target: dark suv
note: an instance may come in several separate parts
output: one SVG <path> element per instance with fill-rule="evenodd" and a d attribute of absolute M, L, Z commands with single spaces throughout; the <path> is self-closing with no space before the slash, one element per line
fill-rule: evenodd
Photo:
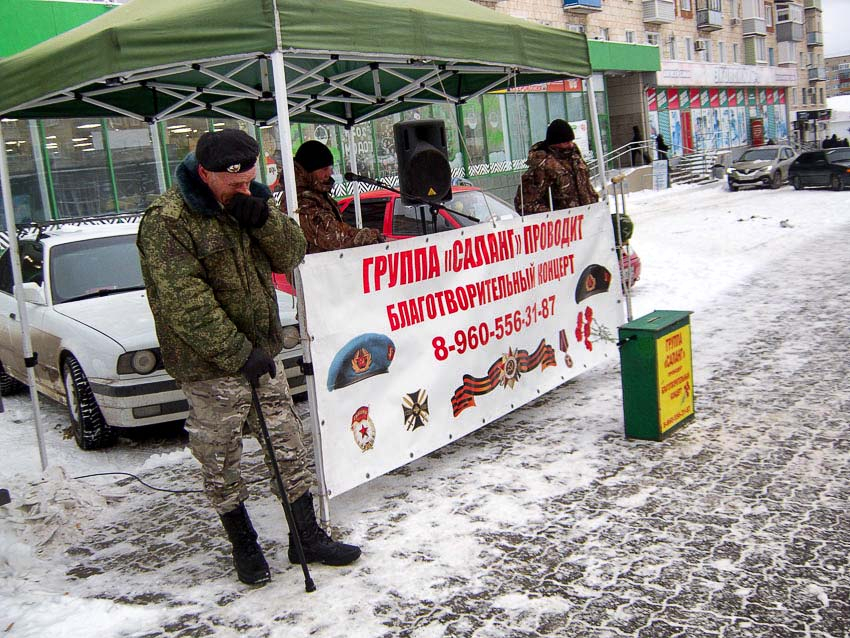
<path fill-rule="evenodd" d="M 802 153 L 792 164 L 789 169 L 789 180 L 797 191 L 807 186 L 827 186 L 836 191 L 840 191 L 850 184 L 850 148 L 836 148 Z"/>

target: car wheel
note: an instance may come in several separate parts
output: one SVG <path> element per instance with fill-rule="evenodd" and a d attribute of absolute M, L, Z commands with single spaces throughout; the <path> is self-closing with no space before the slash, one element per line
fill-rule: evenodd
<path fill-rule="evenodd" d="M 796 190 L 800 190 L 804 187 L 803 186 L 801 179 L 798 175 L 795 175 L 792 179 L 792 184 L 794 189 Z"/>
<path fill-rule="evenodd" d="M 6 373 L 2 363 L 0 363 L 0 394 L 7 396 L 21 392 L 29 386 L 20 382 Z"/>
<path fill-rule="evenodd" d="M 72 356 L 68 356 L 63 365 L 63 380 L 66 398 L 73 434 L 78 446 L 84 450 L 91 450 L 106 447 L 112 444 L 115 439 L 114 431 L 105 421 L 84 373 L 77 360 Z"/>
<path fill-rule="evenodd" d="M 728 185 L 729 189 L 731 192 L 735 192 L 738 191 L 739 187 L 735 184 L 733 182 L 729 182 Z"/>
<path fill-rule="evenodd" d="M 770 188 L 775 189 L 779 189 L 782 184 L 782 177 L 781 173 L 778 169 L 774 174 L 771 180 Z"/>
<path fill-rule="evenodd" d="M 843 185 L 841 179 L 838 175 L 832 175 L 830 181 L 830 186 L 833 191 L 842 191 Z"/>

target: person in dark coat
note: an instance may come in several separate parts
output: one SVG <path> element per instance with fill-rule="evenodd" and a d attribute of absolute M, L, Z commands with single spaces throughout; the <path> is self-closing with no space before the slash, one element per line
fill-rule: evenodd
<path fill-rule="evenodd" d="M 639 127 L 636 124 L 633 128 L 633 136 L 631 142 L 631 162 L 632 166 L 636 166 L 641 163 L 642 151 L 641 152 L 643 140 Z"/>
<path fill-rule="evenodd" d="M 664 140 L 663 135 L 658 134 L 656 138 L 656 147 L 658 155 L 658 160 L 668 160 L 668 155 L 669 147 Z"/>
<path fill-rule="evenodd" d="M 574 141 L 575 136 L 570 124 L 560 118 L 551 122 L 547 129 L 546 139 L 536 143 L 530 148 L 526 163 L 528 168 L 522 176 L 514 200 L 515 210 L 521 214 L 529 214 L 569 208 L 597 203 L 599 197 L 590 180 L 588 168 L 581 155 L 581 151 Z"/>

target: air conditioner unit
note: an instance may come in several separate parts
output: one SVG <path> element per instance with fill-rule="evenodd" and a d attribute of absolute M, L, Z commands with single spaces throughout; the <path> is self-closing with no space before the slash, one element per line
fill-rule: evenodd
<path fill-rule="evenodd" d="M 732 17 L 734 18 L 731 18 L 731 25 L 734 26 L 740 26 L 741 24 L 741 19 L 736 17 Z"/>
<path fill-rule="evenodd" d="M 703 41 L 698 40 L 694 42 L 694 50 L 698 52 L 701 51 L 705 51 L 706 49 L 706 43 Z"/>

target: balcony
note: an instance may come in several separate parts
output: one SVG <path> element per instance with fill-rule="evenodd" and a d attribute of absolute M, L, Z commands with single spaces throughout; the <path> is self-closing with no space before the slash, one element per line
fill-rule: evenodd
<path fill-rule="evenodd" d="M 569 11 L 575 13 L 590 13 L 602 11 L 602 0 L 564 0 L 563 7 L 565 11 Z"/>
<path fill-rule="evenodd" d="M 806 41 L 808 46 L 812 47 L 815 46 L 823 46 L 824 42 L 823 33 L 819 31 L 811 31 L 807 33 Z"/>
<path fill-rule="evenodd" d="M 666 24 L 673 23 L 675 19 L 674 0 L 643 0 L 643 22 L 651 24 Z"/>
<path fill-rule="evenodd" d="M 767 34 L 765 19 L 757 17 L 747 17 L 742 20 L 743 30 L 743 36 L 752 36 L 754 35 L 763 36 Z"/>
<path fill-rule="evenodd" d="M 696 15 L 697 29 L 707 31 L 715 31 L 723 28 L 723 19 L 722 12 L 708 9 L 698 9 Z"/>
<path fill-rule="evenodd" d="M 826 71 L 825 67 L 808 67 L 808 78 L 809 82 L 826 81 Z"/>
<path fill-rule="evenodd" d="M 782 22 L 776 24 L 776 36 L 777 42 L 802 42 L 805 36 L 803 24 L 794 22 Z"/>
<path fill-rule="evenodd" d="M 806 10 L 811 9 L 815 10 L 822 11 L 822 0 L 805 0 L 804 7 Z"/>

